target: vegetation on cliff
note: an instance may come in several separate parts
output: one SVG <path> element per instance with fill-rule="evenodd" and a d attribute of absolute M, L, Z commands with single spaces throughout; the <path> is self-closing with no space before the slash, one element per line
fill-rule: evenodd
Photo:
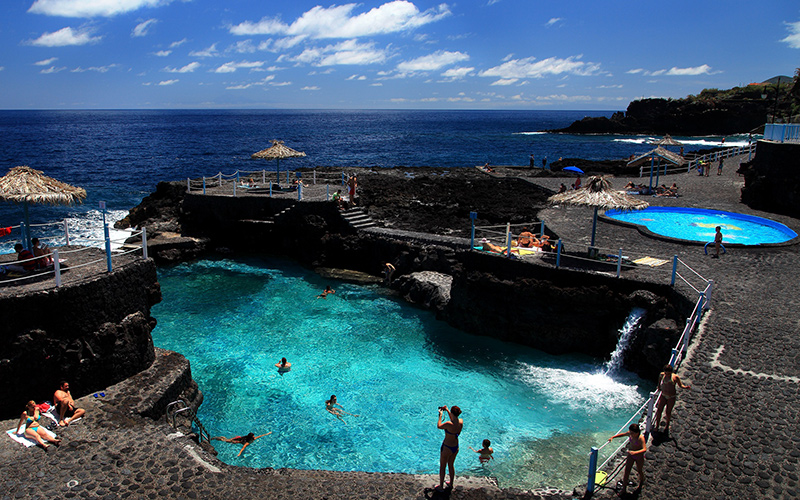
<path fill-rule="evenodd" d="M 800 114 L 800 67 L 792 80 L 787 77 L 777 77 L 760 84 L 755 84 L 723 90 L 712 88 L 703 90 L 698 94 L 679 99 L 652 98 L 632 101 L 625 112 L 616 112 L 611 118 L 601 117 L 586 117 L 563 129 L 554 130 L 550 132 L 574 133 L 665 134 L 697 136 L 706 135 L 723 135 L 752 132 L 770 121 L 791 121 L 792 117 Z"/>

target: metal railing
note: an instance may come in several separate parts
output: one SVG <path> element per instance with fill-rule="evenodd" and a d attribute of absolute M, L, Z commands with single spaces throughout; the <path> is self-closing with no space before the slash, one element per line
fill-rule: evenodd
<path fill-rule="evenodd" d="M 712 153 L 705 154 L 694 158 L 689 161 L 687 166 L 683 167 L 686 172 L 690 172 L 694 169 L 696 170 L 701 163 L 709 165 L 709 166 L 723 158 L 727 158 L 744 155 L 748 155 L 748 162 L 756 151 L 757 143 L 751 143 L 750 145 L 744 146 L 733 147 Z"/>
<path fill-rule="evenodd" d="M 230 174 L 224 174 L 220 172 L 212 176 L 204 176 L 199 179 L 187 178 L 187 192 L 193 192 L 202 191 L 203 194 L 207 194 L 208 189 L 216 188 L 231 187 L 234 197 L 257 189 L 258 194 L 268 194 L 270 198 L 278 188 L 283 193 L 285 189 L 280 188 L 280 182 L 273 184 L 273 173 L 265 170 L 253 171 L 237 170 Z M 346 185 L 349 177 L 343 170 L 341 174 L 328 172 L 318 173 L 315 169 L 310 171 L 285 171 L 285 185 L 289 186 L 289 190 L 296 190 L 300 201 L 304 200 L 303 188 L 323 184 L 327 186 L 327 195 L 325 199 L 330 200 L 330 186 Z M 324 199 L 321 195 L 317 194 L 311 199 Z"/>
<path fill-rule="evenodd" d="M 704 311 L 710 308 L 713 285 L 713 280 L 708 280 L 703 290 L 699 294 L 691 315 L 687 319 L 681 335 L 672 351 L 669 364 L 676 371 L 685 358 L 692 335 L 695 331 Z M 661 394 L 660 389 L 650 393 L 649 397 L 643 404 L 620 429 L 616 434 L 623 433 L 631 423 L 640 421 L 644 419 L 645 428 L 644 435 L 646 441 L 654 429 L 654 412 L 657 401 Z M 600 450 L 612 442 L 608 441 L 598 447 L 592 447 L 589 456 L 589 464 L 587 486 L 587 494 L 590 495 L 595 491 L 597 471 L 604 469 L 613 458 L 626 446 L 625 441 L 614 451 L 606 459 L 601 465 L 597 465 Z"/>
<path fill-rule="evenodd" d="M 800 143 L 800 124 L 789 124 L 769 123 L 765 125 L 765 129 L 763 139 L 782 143 L 787 142 Z"/>
<path fill-rule="evenodd" d="M 186 414 L 190 421 L 190 425 L 196 425 L 198 430 L 197 434 L 199 442 L 203 442 L 203 440 L 210 443 L 211 438 L 210 435 L 199 419 L 196 413 L 188 404 L 185 400 L 181 398 L 168 404 L 166 409 L 165 416 L 168 420 L 171 419 L 171 424 L 174 429 L 178 428 L 176 420 L 179 415 Z M 170 412 L 174 407 L 174 411 Z"/>

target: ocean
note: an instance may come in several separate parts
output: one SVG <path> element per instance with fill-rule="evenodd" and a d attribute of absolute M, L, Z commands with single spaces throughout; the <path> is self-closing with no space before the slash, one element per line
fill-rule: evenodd
<path fill-rule="evenodd" d="M 542 130 L 561 128 L 586 116 L 610 116 L 613 112 L 579 111 L 276 110 L 146 110 L 66 111 L 0 111 L 0 176 L 16 165 L 28 165 L 62 181 L 87 189 L 86 203 L 73 207 L 34 206 L 31 210 L 32 224 L 67 219 L 85 236 L 98 236 L 99 201 L 106 201 L 111 221 L 121 218 L 161 181 L 178 180 L 241 170 L 275 169 L 275 162 L 252 160 L 250 154 L 270 146 L 272 139 L 284 140 L 287 146 L 306 153 L 307 157 L 281 161 L 281 169 L 319 166 L 350 167 L 471 167 L 488 162 L 497 165 L 528 165 L 530 154 L 535 154 L 537 166 L 546 155 L 549 161 L 572 157 L 598 160 L 621 158 L 648 151 L 650 136 L 633 136 L 548 134 Z M 22 209 L 14 204 L 0 202 L 0 228 L 18 224 L 22 217 Z M 687 144 L 687 149 L 720 145 L 720 137 L 676 138 Z M 728 136 L 725 145 L 746 144 L 746 136 Z"/>

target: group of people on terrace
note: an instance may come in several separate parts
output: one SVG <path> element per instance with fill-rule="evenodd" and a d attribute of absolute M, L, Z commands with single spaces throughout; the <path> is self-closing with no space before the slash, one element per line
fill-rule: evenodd
<path fill-rule="evenodd" d="M 17 261 L 3 266 L 5 271 L 12 271 L 20 273 L 27 273 L 42 269 L 46 269 L 53 265 L 52 250 L 45 244 L 40 242 L 39 238 L 31 238 L 31 250 L 25 248 L 22 243 L 17 243 L 14 248 L 17 255 Z"/>
<path fill-rule="evenodd" d="M 62 440 L 48 429 L 41 420 L 43 413 L 47 413 L 49 418 L 54 419 L 57 426 L 66 427 L 76 420 L 82 418 L 85 414 L 85 410 L 77 406 L 71 394 L 69 382 L 61 381 L 53 397 L 55 411 L 54 413 L 49 403 L 36 404 L 34 400 L 29 400 L 21 416 L 15 434 L 20 435 L 32 440 L 46 451 L 52 445 L 59 446 Z"/>

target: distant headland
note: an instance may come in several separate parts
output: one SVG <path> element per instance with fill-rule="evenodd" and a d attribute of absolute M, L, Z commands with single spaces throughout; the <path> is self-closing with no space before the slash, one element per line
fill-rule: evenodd
<path fill-rule="evenodd" d="M 754 132 L 769 121 L 788 121 L 800 112 L 800 68 L 793 79 L 786 76 L 775 77 L 761 83 L 752 83 L 743 87 L 735 87 L 727 90 L 705 89 L 698 94 L 679 99 L 648 98 L 631 102 L 625 112 L 616 112 L 610 117 L 585 117 L 562 129 L 548 130 L 548 132 L 579 134 L 667 134 L 688 136 L 725 135 Z"/>

